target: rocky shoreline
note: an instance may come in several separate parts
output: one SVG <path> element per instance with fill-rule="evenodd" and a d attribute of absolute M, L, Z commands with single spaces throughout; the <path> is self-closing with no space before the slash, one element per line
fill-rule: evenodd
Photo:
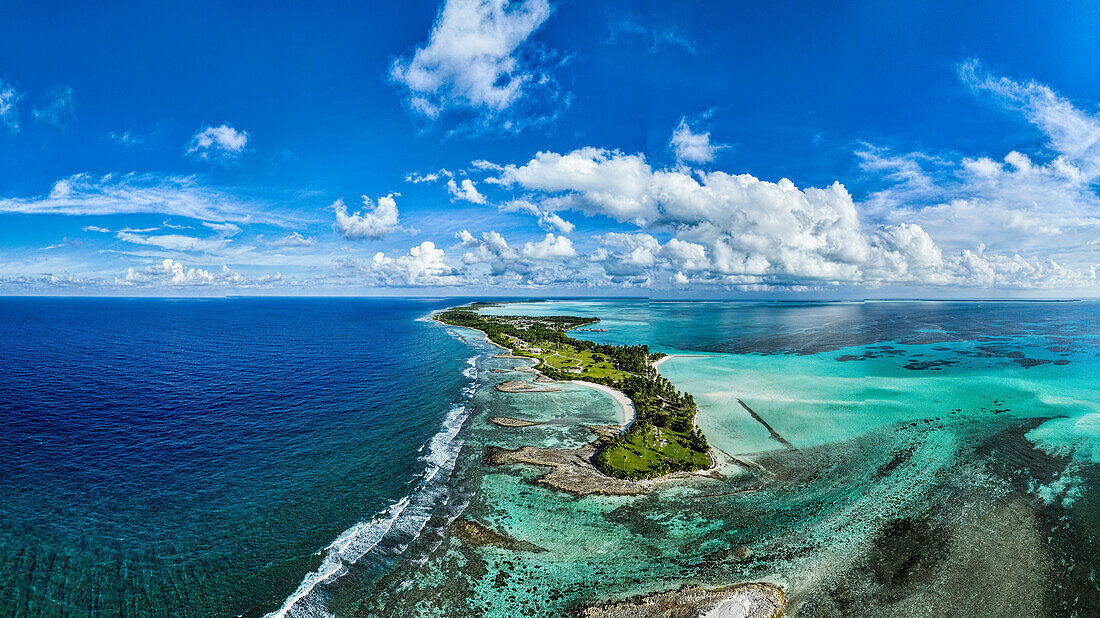
<path fill-rule="evenodd" d="M 599 443 L 598 439 L 577 449 L 558 449 L 526 446 L 513 450 L 490 446 L 486 453 L 487 462 L 496 466 L 520 464 L 539 466 L 550 469 L 537 480 L 539 484 L 578 496 L 601 495 L 631 496 L 650 493 L 651 489 L 639 483 L 609 477 L 600 472 L 591 462 Z M 617 433 L 619 425 L 605 426 L 588 426 L 599 435 L 606 436 Z"/>

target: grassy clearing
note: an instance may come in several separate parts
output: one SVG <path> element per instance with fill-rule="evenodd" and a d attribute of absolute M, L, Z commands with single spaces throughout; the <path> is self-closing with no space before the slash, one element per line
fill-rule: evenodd
<path fill-rule="evenodd" d="M 619 478 L 637 479 L 652 478 L 680 470 L 696 470 L 708 468 L 710 464 L 709 454 L 691 449 L 689 436 L 666 428 L 649 425 L 636 431 L 628 432 L 620 442 L 607 445 L 601 452 L 605 469 L 612 471 L 609 475 Z"/>

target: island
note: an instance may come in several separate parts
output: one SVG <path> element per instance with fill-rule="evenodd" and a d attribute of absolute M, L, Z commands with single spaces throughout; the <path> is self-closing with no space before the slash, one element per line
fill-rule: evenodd
<path fill-rule="evenodd" d="M 603 474 L 616 479 L 636 481 L 656 478 L 678 472 L 690 472 L 708 469 L 713 463 L 707 439 L 696 425 L 697 406 L 691 395 L 676 390 L 668 380 L 659 374 L 654 366 L 665 354 L 651 353 L 647 345 L 610 345 L 572 338 L 566 332 L 600 321 L 595 317 L 490 315 L 479 313 L 489 303 L 477 303 L 440 311 L 433 318 L 444 324 L 481 331 L 494 343 L 506 349 L 514 356 L 534 359 L 537 363 L 534 368 L 552 380 L 588 382 L 612 388 L 626 395 L 633 404 L 635 417 L 621 432 L 601 437 L 591 462 Z"/>

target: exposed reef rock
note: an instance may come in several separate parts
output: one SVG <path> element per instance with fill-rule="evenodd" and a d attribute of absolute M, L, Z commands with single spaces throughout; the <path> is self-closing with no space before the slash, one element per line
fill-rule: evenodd
<path fill-rule="evenodd" d="M 635 496 L 651 493 L 657 485 L 667 480 L 705 477 L 715 479 L 726 478 L 715 467 L 707 470 L 691 472 L 677 472 L 654 479 L 632 481 L 605 476 L 591 461 L 602 442 L 620 433 L 623 428 L 619 425 L 582 425 L 598 436 L 590 443 L 577 449 L 560 449 L 526 446 L 513 450 L 492 446 L 487 447 L 485 458 L 490 465 L 506 465 L 523 464 L 550 468 L 549 472 L 540 477 L 536 482 L 547 487 L 579 496 L 596 495 Z M 718 461 L 717 454 L 712 452 L 713 461 Z"/>
<path fill-rule="evenodd" d="M 651 491 L 648 487 L 631 481 L 616 479 L 604 475 L 590 462 L 596 451 L 596 444 L 592 443 L 577 449 L 555 449 L 526 446 L 515 450 L 509 450 L 497 447 L 488 447 L 487 460 L 494 465 L 526 464 L 550 468 L 550 471 L 538 479 L 538 483 L 548 487 L 580 496 L 589 495 L 642 495 Z"/>
<path fill-rule="evenodd" d="M 711 590 L 697 586 L 688 586 L 677 590 L 640 597 L 624 602 L 606 604 L 583 609 L 577 615 L 583 618 L 780 618 L 786 606 L 786 600 L 782 589 L 772 584 L 764 583 L 747 583 L 719 589 Z"/>
<path fill-rule="evenodd" d="M 549 392 L 560 390 L 556 388 L 536 386 L 532 383 L 520 380 L 510 380 L 496 385 L 496 389 L 501 392 L 516 393 Z"/>
<path fill-rule="evenodd" d="M 527 541 L 518 540 L 506 534 L 498 532 L 470 519 L 461 519 L 454 522 L 452 529 L 457 537 L 464 543 L 475 547 L 494 546 L 513 551 L 540 552 L 546 551 L 545 549 Z"/>
<path fill-rule="evenodd" d="M 518 428 L 539 425 L 544 423 L 519 419 L 508 417 L 492 417 L 488 419 L 490 423 L 503 427 Z"/>

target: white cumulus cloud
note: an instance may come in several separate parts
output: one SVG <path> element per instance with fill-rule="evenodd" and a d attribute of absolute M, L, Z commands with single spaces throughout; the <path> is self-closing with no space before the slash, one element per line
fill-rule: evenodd
<path fill-rule="evenodd" d="M 123 276 L 115 280 L 117 285 L 135 285 L 139 286 L 154 285 L 177 287 L 221 285 L 244 286 L 250 283 L 244 276 L 224 265 L 215 273 L 202 268 L 189 267 L 177 260 L 166 258 L 141 269 L 129 267 Z"/>
<path fill-rule="evenodd" d="M 432 241 L 426 241 L 411 248 L 407 254 L 392 258 L 381 252 L 376 253 L 368 264 L 361 268 L 376 284 L 392 286 L 422 286 L 455 284 L 456 280 L 451 268 L 446 262 L 444 250 L 436 247 Z"/>
<path fill-rule="evenodd" d="M 479 192 L 472 180 L 468 178 L 462 180 L 461 183 L 456 183 L 454 178 L 450 178 L 447 183 L 448 192 L 452 195 L 454 199 L 459 199 L 478 204 L 485 204 L 487 200 L 485 196 Z"/>
<path fill-rule="evenodd" d="M 526 60 L 530 37 L 550 16 L 550 4 L 544 0 L 445 0 L 425 44 L 417 48 L 411 57 L 398 58 L 392 65 L 390 73 L 393 80 L 406 88 L 409 105 L 415 112 L 432 119 L 451 109 L 469 109 L 493 118 L 510 108 L 534 89 L 547 86 L 552 79 Z"/>
<path fill-rule="evenodd" d="M 920 223 L 908 221 L 866 223 L 850 193 L 838 181 L 825 188 L 799 188 L 786 178 L 774 183 L 745 174 L 675 168 L 653 169 L 642 155 L 592 148 L 584 148 L 563 154 L 542 151 L 524 165 L 506 165 L 493 182 L 534 192 L 532 210 L 574 210 L 630 223 L 648 231 L 675 234 L 664 246 L 651 235 L 605 235 L 602 248 L 591 256 L 612 277 L 647 281 L 656 271 L 695 273 L 692 280 L 741 285 L 884 283 L 1021 287 L 1043 287 L 1070 282 L 1093 281 L 1087 271 L 1073 270 L 1041 256 L 1019 256 L 1007 251 L 981 253 L 961 247 L 947 256 Z M 1014 155 L 1010 164 L 1016 174 L 1029 167 L 1025 158 Z M 997 165 L 977 165 L 986 174 L 999 174 Z M 975 248 L 980 241 L 971 236 L 969 248 Z"/>
<path fill-rule="evenodd" d="M 204 160 L 223 159 L 234 159 L 238 157 L 244 152 L 250 137 L 246 131 L 239 131 L 227 124 L 217 126 L 207 126 L 195 133 L 188 145 L 187 152 Z"/>
<path fill-rule="evenodd" d="M 543 260 L 557 258 L 563 258 L 576 256 L 576 252 L 570 239 L 564 236 L 556 236 L 552 233 L 547 233 L 543 240 L 536 242 L 529 242 L 524 245 L 523 255 L 529 258 Z"/>
<path fill-rule="evenodd" d="M 702 164 L 713 162 L 718 151 L 725 147 L 720 144 L 711 144 L 710 132 L 695 133 L 688 124 L 686 118 L 682 118 L 672 135 L 669 143 L 678 161 Z"/>
<path fill-rule="evenodd" d="M 336 214 L 336 222 L 333 227 L 339 234 L 348 239 L 378 239 L 398 229 L 398 221 L 399 215 L 394 194 L 379 198 L 376 205 L 366 196 L 361 196 L 365 208 L 350 215 L 342 199 L 338 199 L 331 207 Z"/>
<path fill-rule="evenodd" d="M 139 271 L 130 266 L 123 280 L 129 283 L 149 283 L 158 282 L 166 285 L 175 286 L 208 285 L 214 283 L 216 277 L 210 272 L 203 269 L 186 267 L 181 262 L 171 259 L 165 259 Z"/>
<path fill-rule="evenodd" d="M 542 228 L 549 231 L 556 231 L 561 234 L 571 234 L 575 229 L 575 225 L 564 219 L 556 213 L 550 213 L 544 212 L 539 214 L 538 225 Z"/>

